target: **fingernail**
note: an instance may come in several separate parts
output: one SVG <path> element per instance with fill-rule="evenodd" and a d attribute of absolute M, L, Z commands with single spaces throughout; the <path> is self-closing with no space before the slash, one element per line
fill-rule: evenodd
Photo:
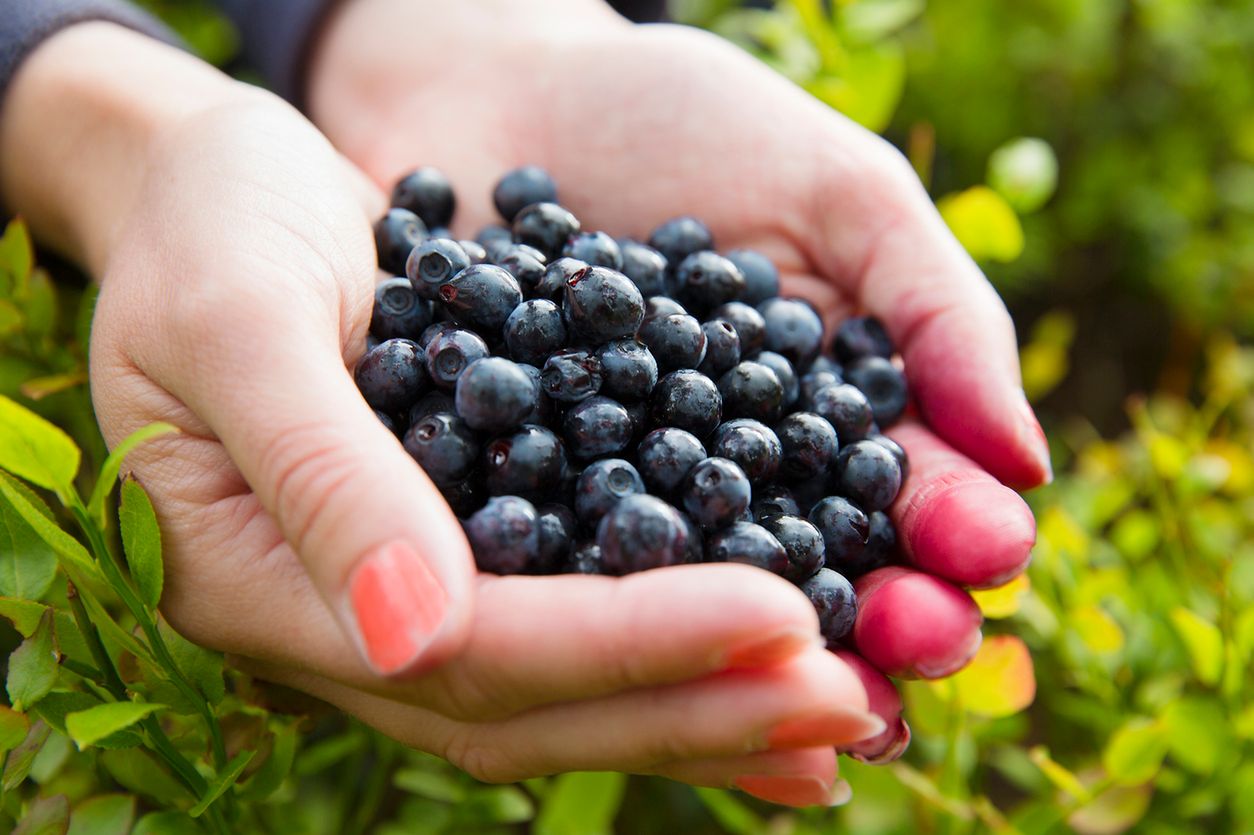
<path fill-rule="evenodd" d="M 814 636 L 804 631 L 795 629 L 780 632 L 764 638 L 756 637 L 734 645 L 728 649 L 723 659 L 723 667 L 727 669 L 745 669 L 766 666 L 790 657 L 812 643 Z"/>
<path fill-rule="evenodd" d="M 1044 474 L 1044 483 L 1050 483 L 1053 479 L 1052 461 L 1048 441 L 1032 408 L 1027 399 L 1026 394 L 1022 393 L 1019 408 L 1020 416 L 1029 444 L 1033 449 Z"/>
<path fill-rule="evenodd" d="M 912 735 L 910 727 L 904 719 L 898 719 L 895 732 L 887 744 L 880 743 L 876 746 L 879 750 L 872 752 L 858 748 L 846 752 L 855 759 L 871 765 L 882 765 L 894 761 L 902 756 L 909 746 Z"/>
<path fill-rule="evenodd" d="M 734 779 L 733 786 L 764 801 L 791 806 L 834 806 L 846 804 L 852 796 L 852 791 L 847 781 L 839 778 L 830 787 L 818 777 L 808 776 L 747 775 Z"/>
<path fill-rule="evenodd" d="M 819 715 L 785 721 L 773 727 L 767 734 L 767 747 L 774 750 L 826 746 L 841 746 L 876 736 L 886 729 L 886 723 L 879 715 L 851 708 L 837 708 Z"/>
<path fill-rule="evenodd" d="M 365 657 L 374 670 L 383 675 L 395 674 L 410 666 L 429 644 L 444 618 L 448 597 L 437 579 L 417 553 L 405 542 L 393 541 L 368 554 L 355 569 L 349 581 L 349 603 Z"/>

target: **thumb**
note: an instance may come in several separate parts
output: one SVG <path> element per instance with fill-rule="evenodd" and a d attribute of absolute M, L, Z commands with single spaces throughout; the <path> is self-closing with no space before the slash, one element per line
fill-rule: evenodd
<path fill-rule="evenodd" d="M 268 350 L 265 361 L 237 365 L 240 377 L 228 391 L 217 390 L 197 411 L 208 421 L 271 516 L 365 659 L 378 674 L 395 675 L 429 669 L 457 652 L 466 639 L 471 613 L 474 562 L 462 529 L 440 493 L 373 413 L 358 391 L 332 338 L 316 338 L 297 326 L 298 340 L 289 331 L 277 342 L 272 331 L 263 345 L 296 345 L 296 350 Z"/>

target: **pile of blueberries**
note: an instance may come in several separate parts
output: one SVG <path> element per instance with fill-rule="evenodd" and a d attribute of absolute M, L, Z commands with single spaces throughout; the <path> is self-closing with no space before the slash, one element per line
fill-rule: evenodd
<path fill-rule="evenodd" d="M 666 221 L 642 242 L 583 230 L 577 217 L 557 202 L 556 186 L 545 170 L 529 165 L 509 172 L 496 186 L 493 200 L 505 224 L 488 226 L 473 240 L 454 240 L 447 229 L 455 207 L 454 191 L 440 171 L 424 167 L 399 180 L 392 194 L 392 207 L 374 226 L 380 268 L 395 277 L 378 284 L 367 352 L 356 368 L 356 384 L 376 413 L 439 488 L 463 523 L 480 570 L 501 574 L 599 573 L 617 575 L 682 563 L 731 561 L 758 566 L 799 584 L 814 603 L 829 643 L 844 637 L 858 609 L 851 580 L 893 560 L 897 532 L 884 512 L 897 495 L 907 467 L 905 452 L 880 431 L 897 421 L 908 404 L 905 376 L 891 360 L 895 348 L 877 319 L 857 316 L 841 324 L 826 355 L 821 317 L 805 300 L 779 297 L 779 273 L 767 258 L 747 249 L 718 254 L 708 228 L 690 216 Z"/>

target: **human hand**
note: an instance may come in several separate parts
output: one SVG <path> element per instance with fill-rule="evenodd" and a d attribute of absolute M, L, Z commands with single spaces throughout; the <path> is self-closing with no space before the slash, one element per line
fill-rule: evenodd
<path fill-rule="evenodd" d="M 80 259 L 102 282 L 92 336 L 92 388 L 98 419 L 110 444 L 156 419 L 176 424 L 183 432 L 147 443 L 127 459 L 152 497 L 161 519 L 166 567 L 162 611 L 180 633 L 231 655 L 246 670 L 308 690 L 342 706 L 407 743 L 441 755 L 483 779 L 510 780 L 569 770 L 604 769 L 657 773 L 705 785 L 736 785 L 778 802 L 823 803 L 843 797 L 832 749 L 881 731 L 855 673 L 817 645 L 817 619 L 807 599 L 786 582 L 742 565 L 693 566 L 629 577 L 477 577 L 461 530 L 436 490 L 363 402 L 349 372 L 364 346 L 376 279 L 370 222 L 382 209 L 382 196 L 352 170 L 301 116 L 268 95 L 238 86 L 181 54 L 107 24 L 84 24 L 55 35 L 30 58 L 11 92 L 0 136 L 0 173 L 9 205 L 26 214 L 37 234 Z"/>
<path fill-rule="evenodd" d="M 831 111 L 735 48 L 700 31 L 670 26 L 630 27 L 599 2 L 581 0 L 521 5 L 503 1 L 456 5 L 406 0 L 350 0 L 333 16 L 313 61 L 308 96 L 313 117 L 340 149 L 384 187 L 420 163 L 437 165 L 456 184 L 460 201 L 454 227 L 463 236 L 496 219 L 489 199 L 494 178 L 515 165 L 535 162 L 555 174 L 563 200 L 589 228 L 642 238 L 660 220 L 686 213 L 708 222 L 721 249 L 752 247 L 772 257 L 786 277 L 786 288 L 818 303 L 831 322 L 857 310 L 879 315 L 902 350 L 918 414 L 890 432 L 911 455 L 911 474 L 891 512 L 912 571 L 892 569 L 861 586 L 858 648 L 893 675 L 945 675 L 963 664 L 978 647 L 979 614 L 969 597 L 949 584 L 982 587 L 1006 582 L 1025 567 L 1036 532 L 1031 512 L 1011 488 L 1036 486 L 1050 477 L 1047 445 L 1021 389 L 1013 325 L 995 292 L 946 229 L 905 160 L 886 143 Z M 895 719 L 900 701 L 860 666 L 892 727 L 862 754 L 872 757 L 898 754 L 909 731 Z"/>

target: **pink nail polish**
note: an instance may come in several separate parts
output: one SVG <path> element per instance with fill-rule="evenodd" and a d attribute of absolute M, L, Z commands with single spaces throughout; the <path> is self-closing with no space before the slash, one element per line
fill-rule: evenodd
<path fill-rule="evenodd" d="M 1033 447 L 1044 476 L 1044 483 L 1053 482 L 1053 471 L 1049 444 L 1041 426 L 1024 393 L 1019 405 L 1020 415 L 1029 444 Z"/>
<path fill-rule="evenodd" d="M 728 651 L 724 659 L 724 667 L 728 669 L 748 669 L 766 666 L 789 658 L 812 642 L 812 636 L 800 630 L 791 630 L 774 634 L 765 638 L 753 638 L 732 646 Z"/>
<path fill-rule="evenodd" d="M 826 746 L 842 746 L 875 736 L 883 732 L 886 727 L 885 721 L 875 714 L 850 708 L 840 708 L 815 716 L 785 721 L 772 728 L 767 735 L 767 744 L 770 749 L 777 750 Z"/>
<path fill-rule="evenodd" d="M 852 794 L 850 785 L 840 778 L 830 787 L 817 777 L 802 776 L 747 775 L 734 779 L 733 786 L 755 797 L 769 802 L 792 806 L 835 806 L 848 802 Z"/>
<path fill-rule="evenodd" d="M 374 550 L 359 563 L 349 580 L 349 603 L 367 661 L 381 675 L 390 675 L 400 672 L 412 664 L 427 646 L 443 621 L 447 606 L 447 595 L 435 576 L 411 546 L 401 541 L 393 541 Z"/>

